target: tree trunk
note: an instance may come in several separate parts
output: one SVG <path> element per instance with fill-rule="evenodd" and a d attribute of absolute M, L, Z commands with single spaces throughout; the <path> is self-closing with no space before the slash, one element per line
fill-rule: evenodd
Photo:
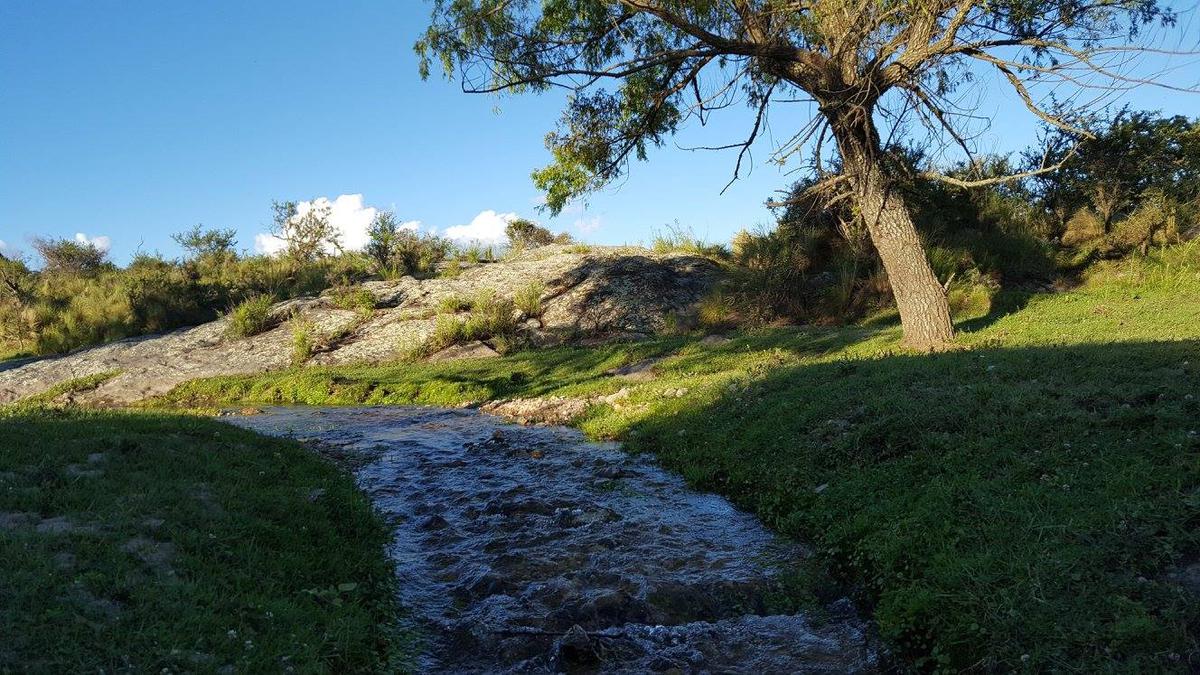
<path fill-rule="evenodd" d="M 838 143 L 845 171 L 851 174 L 858 209 L 887 273 L 899 311 L 906 345 L 923 351 L 936 350 L 951 341 L 954 335 L 946 293 L 934 274 L 903 197 L 884 173 L 878 138 L 871 121 L 869 108 L 857 107 L 843 115 L 829 115 L 832 131 Z"/>

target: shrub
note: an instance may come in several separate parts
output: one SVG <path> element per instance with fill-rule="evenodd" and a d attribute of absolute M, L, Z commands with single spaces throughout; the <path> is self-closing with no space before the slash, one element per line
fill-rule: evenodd
<path fill-rule="evenodd" d="M 468 341 L 479 340 L 486 340 L 490 338 L 514 333 L 517 326 L 513 301 L 499 296 L 494 291 L 486 290 L 480 292 L 474 300 L 471 315 L 468 319 L 465 330 Z"/>
<path fill-rule="evenodd" d="M 454 345 L 468 341 L 465 332 L 465 321 L 449 315 L 439 315 L 435 321 L 434 330 L 424 345 L 421 351 L 426 354 L 437 352 Z"/>
<path fill-rule="evenodd" d="M 391 211 L 382 211 L 375 218 L 368 229 L 369 239 L 366 249 L 366 255 L 371 260 L 375 273 L 386 279 L 395 279 L 406 275 L 423 276 L 432 273 L 449 254 L 451 246 L 447 240 L 431 235 L 418 233 L 397 220 Z"/>
<path fill-rule="evenodd" d="M 1061 241 L 1064 246 L 1078 246 L 1102 238 L 1105 233 L 1104 223 L 1096 213 L 1090 209 L 1085 207 L 1076 211 L 1067 222 Z"/>
<path fill-rule="evenodd" d="M 376 308 L 377 301 L 373 293 L 362 287 L 338 286 L 332 290 L 330 297 L 333 305 L 341 309 L 354 311 L 362 316 L 370 316 Z"/>
<path fill-rule="evenodd" d="M 486 290 L 481 292 L 470 303 L 471 314 L 464 320 L 448 313 L 440 314 L 435 321 L 433 333 L 416 353 L 417 356 L 433 353 L 457 344 L 478 341 L 492 341 L 494 345 L 498 342 L 506 349 L 510 346 L 517 327 L 513 301 L 498 296 L 494 291 Z M 455 303 L 456 308 L 463 305 Z"/>
<path fill-rule="evenodd" d="M 732 300 L 724 290 L 718 288 L 701 299 L 697 307 L 697 321 L 700 326 L 707 329 L 721 329 L 731 327 L 735 322 L 735 314 Z"/>
<path fill-rule="evenodd" d="M 33 246 L 45 263 L 44 268 L 45 272 L 89 275 L 93 275 L 113 267 L 108 261 L 106 252 L 89 242 L 82 242 L 66 239 L 34 238 Z"/>
<path fill-rule="evenodd" d="M 506 225 L 505 232 L 511 247 L 516 250 L 521 250 L 549 245 L 555 243 L 555 235 L 549 230 L 525 219 L 516 219 L 511 221 Z"/>
<path fill-rule="evenodd" d="M 460 258 L 464 259 L 472 265 L 476 265 L 486 261 L 490 261 L 494 260 L 493 251 L 490 247 L 485 248 L 481 244 L 476 243 L 469 245 L 460 251 Z"/>
<path fill-rule="evenodd" d="M 274 326 L 271 310 L 274 303 L 274 298 L 267 295 L 259 295 L 246 300 L 237 305 L 229 314 L 227 332 L 231 337 L 240 338 L 248 337 L 259 334 Z"/>
<path fill-rule="evenodd" d="M 292 334 L 292 349 L 291 360 L 293 366 L 300 366 L 306 363 L 313 355 L 316 342 L 315 333 L 316 329 L 315 323 L 297 311 L 290 316 L 289 323 Z"/>
<path fill-rule="evenodd" d="M 330 220 L 331 208 L 327 203 L 310 202 L 307 209 L 302 213 L 297 202 L 293 201 L 276 202 L 272 203 L 273 215 L 273 234 L 285 242 L 287 256 L 297 263 L 310 263 L 331 253 L 341 251 L 340 233 Z"/>
<path fill-rule="evenodd" d="M 462 271 L 462 262 L 456 258 L 448 261 L 443 265 L 438 277 L 451 279 L 459 277 Z"/>
<path fill-rule="evenodd" d="M 192 260 L 209 262 L 232 258 L 236 258 L 236 231 L 232 229 L 210 229 L 206 230 L 199 224 L 192 228 L 172 235 L 172 239 L 191 255 Z"/>
<path fill-rule="evenodd" d="M 438 312 L 445 314 L 453 314 L 464 311 L 469 311 L 473 305 L 472 299 L 457 295 L 451 295 L 441 299 L 438 305 Z"/>
<path fill-rule="evenodd" d="M 947 293 L 947 298 L 952 316 L 957 319 L 977 318 L 987 315 L 991 309 L 993 296 L 999 285 L 993 280 L 972 269 L 965 275 L 956 279 L 950 283 Z"/>
<path fill-rule="evenodd" d="M 542 296 L 545 291 L 545 286 L 540 282 L 535 281 L 527 285 L 518 291 L 514 297 L 514 301 L 515 307 L 527 317 L 534 318 L 540 318 L 544 312 L 544 308 L 542 304 Z"/>

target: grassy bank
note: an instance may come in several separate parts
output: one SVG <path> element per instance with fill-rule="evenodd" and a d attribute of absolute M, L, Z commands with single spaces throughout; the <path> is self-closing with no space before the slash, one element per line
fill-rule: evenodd
<path fill-rule="evenodd" d="M 1200 603 L 1168 578 L 1172 569 L 1200 559 L 1200 250 L 1193 245 L 1147 260 L 1098 267 L 1071 293 L 999 297 L 992 314 L 962 323 L 964 349 L 927 357 L 902 352 L 895 327 L 765 331 L 718 344 L 692 337 L 599 348 L 542 350 L 489 361 L 318 369 L 196 382 L 178 389 L 167 402 L 186 406 L 235 402 L 447 404 L 496 398 L 607 394 L 628 387 L 628 397 L 595 407 L 577 423 L 594 436 L 624 439 L 633 451 L 653 451 L 698 487 L 726 494 L 777 529 L 813 541 L 823 561 L 872 610 L 897 655 L 918 668 L 1140 670 L 1196 667 Z M 656 358 L 656 379 L 635 383 L 607 374 L 610 368 Z"/>
<path fill-rule="evenodd" d="M 240 672 L 359 672 L 380 668 L 403 652 L 403 636 L 396 632 L 391 570 L 383 551 L 389 535 L 346 474 L 295 443 L 265 438 L 205 419 L 160 413 L 68 411 L 34 407 L 0 409 L 0 586 L 0 672 L 217 672 L 228 665 Z"/>

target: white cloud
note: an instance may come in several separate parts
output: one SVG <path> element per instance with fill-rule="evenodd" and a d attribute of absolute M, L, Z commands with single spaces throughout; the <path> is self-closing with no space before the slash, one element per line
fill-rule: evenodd
<path fill-rule="evenodd" d="M 443 232 L 446 238 L 459 243 L 478 243 L 488 245 L 496 245 L 506 243 L 507 239 L 505 232 L 506 225 L 519 217 L 516 213 L 506 213 L 500 214 L 493 210 L 485 210 L 477 215 L 469 224 L 449 227 Z"/>
<path fill-rule="evenodd" d="M 75 234 L 75 241 L 81 244 L 90 245 L 103 252 L 107 252 L 111 247 L 111 238 L 107 236 L 103 236 L 89 237 L 85 234 L 81 232 Z"/>
<path fill-rule="evenodd" d="M 589 234 L 598 230 L 602 227 L 603 223 L 600 216 L 593 216 L 578 219 L 574 224 L 575 229 L 584 234 Z"/>
<path fill-rule="evenodd" d="M 364 205 L 362 194 L 340 195 L 334 201 L 324 197 L 297 204 L 297 213 L 302 216 L 315 208 L 330 208 L 329 218 L 339 236 L 342 246 L 347 250 L 362 250 L 369 241 L 368 227 L 378 213 L 378 209 Z M 499 213 L 494 210 L 481 211 L 469 224 L 449 227 L 439 234 L 459 244 L 477 243 L 485 245 L 501 245 L 507 243 L 505 229 L 508 223 L 520 217 L 515 213 Z M 277 255 L 285 251 L 287 246 L 284 240 L 270 233 L 258 233 L 254 239 L 254 250 L 260 254 Z M 420 219 L 401 222 L 400 228 L 408 231 L 435 234 L 439 233 L 439 228 L 425 225 Z"/>
<path fill-rule="evenodd" d="M 345 250 L 361 251 L 369 241 L 368 230 L 370 224 L 378 212 L 377 208 L 364 206 L 362 194 L 339 195 L 334 201 L 324 197 L 297 204 L 297 216 L 303 216 L 315 208 L 329 208 L 329 220 L 338 236 L 341 245 Z M 286 249 L 286 242 L 271 233 L 261 233 L 255 236 L 255 252 L 274 256 Z M 410 222 L 403 225 L 408 228 Z"/>
<path fill-rule="evenodd" d="M 280 238 L 272 234 L 266 233 L 255 234 L 254 249 L 258 254 L 273 255 L 277 255 L 283 252 L 286 248 L 286 242 Z"/>
<path fill-rule="evenodd" d="M 6 251 L 8 247 L 8 245 L 2 240 L 0 240 L 0 252 Z"/>

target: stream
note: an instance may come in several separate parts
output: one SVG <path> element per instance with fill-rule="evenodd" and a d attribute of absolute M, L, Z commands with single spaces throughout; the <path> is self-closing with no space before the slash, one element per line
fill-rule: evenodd
<path fill-rule="evenodd" d="M 777 536 L 720 497 L 690 490 L 680 477 L 659 467 L 652 457 L 626 454 L 617 445 L 588 442 L 579 432 L 565 428 L 516 426 L 477 411 L 397 407 L 347 408 L 286 408 L 268 408 L 260 415 L 227 417 L 228 422 L 262 433 L 297 438 L 343 460 L 396 534 L 389 553 L 396 562 L 400 598 L 424 638 L 419 672 L 488 673 L 643 673 L 824 673 L 873 672 L 880 660 L 868 626 L 844 599 L 827 605 L 820 620 L 805 614 L 771 614 L 769 610 L 788 562 L 807 554 L 801 546 Z"/>

